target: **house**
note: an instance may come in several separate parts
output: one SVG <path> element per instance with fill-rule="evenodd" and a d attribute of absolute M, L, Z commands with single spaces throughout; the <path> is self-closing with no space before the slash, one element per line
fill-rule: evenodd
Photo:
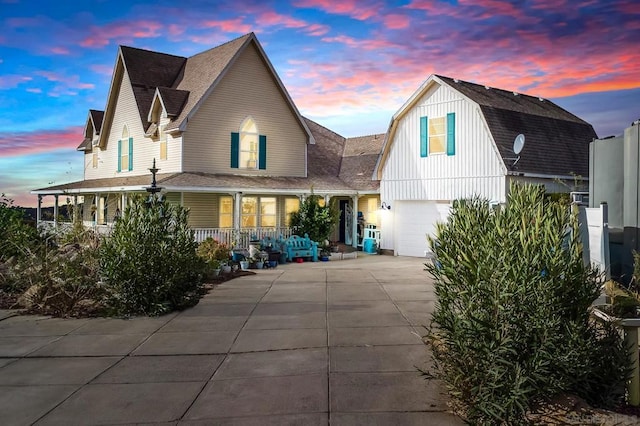
<path fill-rule="evenodd" d="M 35 190 L 40 207 L 43 197 L 54 196 L 56 209 L 61 195 L 84 207 L 82 215 L 85 224 L 99 229 L 108 228 L 123 210 L 131 193 L 145 193 L 151 181 L 149 169 L 154 161 L 158 169 L 157 182 L 168 201 L 182 204 L 190 209 L 190 225 L 195 228 L 198 241 L 211 236 L 227 242 L 245 245 L 250 236 L 289 235 L 289 213 L 297 210 L 301 199 L 313 192 L 323 197 L 325 202 L 335 201 L 341 208 L 341 222 L 335 238 L 354 246 L 358 243 L 356 222 L 360 211 L 374 220 L 379 200 L 378 182 L 370 178 L 384 139 L 381 135 L 362 138 L 347 139 L 301 116 L 255 35 L 250 33 L 189 58 L 123 46 L 119 47 L 104 111 L 90 110 L 84 130 L 84 138 L 78 149 L 84 156 L 84 180 Z"/>
<path fill-rule="evenodd" d="M 640 120 L 636 120 L 628 127 L 624 131 L 622 135 L 594 140 L 590 145 L 589 165 L 590 169 L 589 194 L 589 207 L 596 208 L 602 203 L 607 203 L 608 213 L 606 220 L 608 227 L 609 244 L 611 261 L 611 274 L 617 278 L 628 281 L 632 275 L 634 263 L 633 252 L 640 252 L 640 167 Z"/>
<path fill-rule="evenodd" d="M 391 209 L 381 211 L 381 249 L 393 251 L 397 255 L 424 256 L 428 248 L 425 236 L 434 232 L 436 222 L 446 219 L 452 200 L 478 195 L 499 204 L 505 202 L 511 182 L 526 182 L 543 185 L 548 192 L 567 192 L 581 186 L 589 177 L 589 143 L 597 136 L 591 125 L 546 99 L 476 84 L 432 74 L 392 117 L 374 175 L 380 182 L 380 195 L 382 203 Z"/>

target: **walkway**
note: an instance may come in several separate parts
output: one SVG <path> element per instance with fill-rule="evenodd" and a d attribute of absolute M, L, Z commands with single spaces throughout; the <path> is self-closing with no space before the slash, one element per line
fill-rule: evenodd
<path fill-rule="evenodd" d="M 191 309 L 159 318 L 113 319 L 53 319 L 41 317 L 11 317 L 0 321 L 0 411 L 3 424 L 114 424 L 133 423 L 255 425 L 413 425 L 455 425 L 463 423 L 447 412 L 442 384 L 422 377 L 415 368 L 430 366 L 430 355 L 419 337 L 434 303 L 433 289 L 419 259 L 361 255 L 357 260 L 284 265 L 220 285 Z"/>

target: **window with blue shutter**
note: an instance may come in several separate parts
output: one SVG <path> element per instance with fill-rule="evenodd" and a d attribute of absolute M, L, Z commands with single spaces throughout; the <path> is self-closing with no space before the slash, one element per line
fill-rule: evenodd
<path fill-rule="evenodd" d="M 446 143 L 447 147 L 446 152 L 449 157 L 455 155 L 455 113 L 447 113 L 447 141 Z"/>
<path fill-rule="evenodd" d="M 266 135 L 259 135 L 259 168 L 260 170 L 264 170 L 266 169 L 267 147 L 267 139 Z"/>
<path fill-rule="evenodd" d="M 420 118 L 420 157 L 428 157 L 428 128 L 427 124 L 429 119 L 425 116 Z"/>
<path fill-rule="evenodd" d="M 233 131 L 231 134 L 231 161 L 230 168 L 239 168 L 239 133 Z"/>

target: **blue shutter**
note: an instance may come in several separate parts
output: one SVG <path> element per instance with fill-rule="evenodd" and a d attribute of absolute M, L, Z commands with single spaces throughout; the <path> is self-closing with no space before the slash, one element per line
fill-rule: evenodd
<path fill-rule="evenodd" d="M 129 159 L 128 169 L 130 172 L 133 168 L 133 138 L 129 138 L 129 148 L 128 146 L 129 152 L 128 156 L 129 154 L 128 161 Z"/>
<path fill-rule="evenodd" d="M 117 167 L 117 171 L 120 172 L 121 172 L 121 166 L 122 148 L 122 140 L 118 140 L 118 150 Z"/>
<path fill-rule="evenodd" d="M 231 154 L 230 152 L 231 162 L 230 167 L 233 168 L 238 168 L 239 166 L 239 133 L 233 132 L 231 134 Z"/>
<path fill-rule="evenodd" d="M 455 113 L 448 113 L 447 116 L 447 156 L 451 156 L 455 155 Z"/>
<path fill-rule="evenodd" d="M 259 169 L 261 170 L 265 170 L 266 168 L 267 146 L 267 139 L 266 135 L 259 135 Z"/>
<path fill-rule="evenodd" d="M 420 157 L 428 157 L 428 126 L 427 128 L 428 119 L 425 115 L 424 117 L 420 117 Z"/>

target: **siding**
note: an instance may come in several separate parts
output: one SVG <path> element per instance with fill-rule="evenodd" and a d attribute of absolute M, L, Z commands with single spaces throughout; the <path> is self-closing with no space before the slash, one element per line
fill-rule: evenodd
<path fill-rule="evenodd" d="M 184 193 L 184 197 L 183 201 L 185 207 L 189 208 L 190 212 L 189 217 L 189 224 L 191 227 L 210 228 L 217 227 L 218 221 L 218 194 L 202 193 Z"/>
<path fill-rule="evenodd" d="M 307 136 L 290 108 L 255 47 L 251 44 L 243 52 L 189 122 L 188 126 L 183 135 L 184 147 L 184 170 L 211 173 L 236 173 L 281 176 L 305 176 L 306 152 Z M 238 132 L 242 121 L 250 114 L 257 124 L 259 134 L 267 136 L 267 155 L 266 170 L 254 170 L 234 169 L 230 168 L 230 132 Z"/>
<path fill-rule="evenodd" d="M 417 103 L 417 104 L 400 119 L 383 173 L 381 184 L 381 200 L 389 202 L 396 200 L 450 200 L 478 194 L 491 199 L 504 201 L 505 180 L 502 162 L 495 147 L 478 107 L 447 86 L 434 85 Z M 433 154 L 424 158 L 420 158 L 420 116 L 426 116 L 432 118 L 445 116 L 451 112 L 456 113 L 456 154 L 450 157 L 445 154 Z"/>
<path fill-rule="evenodd" d="M 115 104 L 111 124 L 102 132 L 108 132 L 106 146 L 98 152 L 99 162 L 98 168 L 94 169 L 91 163 L 91 155 L 85 155 L 85 179 L 107 178 L 149 174 L 148 168 L 152 166 L 153 157 L 159 158 L 159 143 L 145 136 L 128 74 L 124 72 Z M 130 137 L 133 137 L 133 170 L 118 172 L 118 142 L 122 135 L 124 125 L 128 126 Z M 169 155 L 168 160 L 160 162 L 156 165 L 162 169 L 162 173 L 179 172 L 181 161 L 180 138 L 174 140 L 168 136 L 168 147 Z"/>

